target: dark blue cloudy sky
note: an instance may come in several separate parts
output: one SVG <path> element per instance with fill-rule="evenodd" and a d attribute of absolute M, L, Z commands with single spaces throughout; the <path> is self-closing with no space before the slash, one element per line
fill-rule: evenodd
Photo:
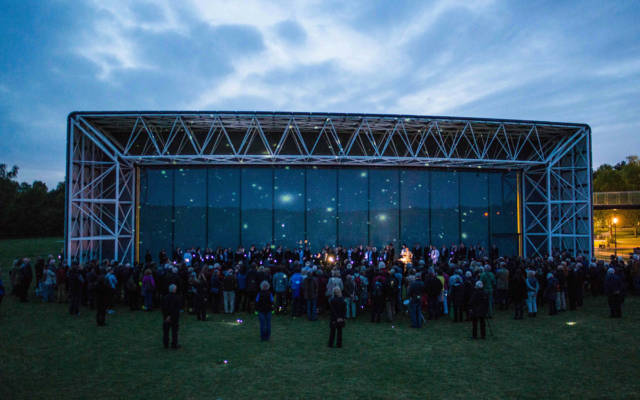
<path fill-rule="evenodd" d="M 593 126 L 594 164 L 614 163 L 640 151 L 640 1 L 530 2 L 498 1 L 314 1 L 308 2 L 183 0 L 179 1 L 54 0 L 46 1 L 0 1 L 0 163 L 20 165 L 20 179 L 30 182 L 38 178 L 52 185 L 64 178 L 66 115 L 73 110 L 147 110 L 151 109 L 324 111 L 429 114 L 584 122 Z"/>

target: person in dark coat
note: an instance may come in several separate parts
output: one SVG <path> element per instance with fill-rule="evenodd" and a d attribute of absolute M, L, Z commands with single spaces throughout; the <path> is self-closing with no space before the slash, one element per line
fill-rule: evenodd
<path fill-rule="evenodd" d="M 452 276 L 449 281 L 450 298 L 452 303 L 454 315 L 454 322 L 463 322 L 464 296 L 464 283 L 461 270 L 457 270 Z"/>
<path fill-rule="evenodd" d="M 470 300 L 472 312 L 472 335 L 473 339 L 477 339 L 478 322 L 480 326 L 481 339 L 484 339 L 486 335 L 486 325 L 485 318 L 487 317 L 489 309 L 489 298 L 487 293 L 483 289 L 483 285 L 482 281 L 476 281 L 475 288 Z"/>
<path fill-rule="evenodd" d="M 181 296 L 177 295 L 177 287 L 174 283 L 169 286 L 169 293 L 164 296 L 162 304 L 163 320 L 163 344 L 165 348 L 169 348 L 169 332 L 171 329 L 171 348 L 176 349 L 180 347 L 178 343 L 178 335 L 180 311 L 182 307 L 182 300 Z"/>
<path fill-rule="evenodd" d="M 82 287 L 84 282 L 84 278 L 80 272 L 78 264 L 74 263 L 69 274 L 68 280 L 69 284 L 69 292 L 70 296 L 69 313 L 72 315 L 78 315 L 82 292 Z"/>
<path fill-rule="evenodd" d="M 518 268 L 515 272 L 512 280 L 509 285 L 510 293 L 515 308 L 515 312 L 514 319 L 518 320 L 523 318 L 523 313 L 526 297 L 527 299 L 527 289 L 525 280 L 522 272 Z"/>
<path fill-rule="evenodd" d="M 265 280 L 260 283 L 260 290 L 256 296 L 255 303 L 256 310 L 258 314 L 260 325 L 260 335 L 262 341 L 267 341 L 270 339 L 271 331 L 271 318 L 274 301 L 273 294 L 269 291 L 270 285 L 268 281 Z"/>
<path fill-rule="evenodd" d="M 439 313 L 438 302 L 438 298 L 442 292 L 443 286 L 440 280 L 436 276 L 434 272 L 429 272 L 428 277 L 425 283 L 425 288 L 427 296 L 428 306 L 428 319 L 430 320 L 438 318 Z"/>
<path fill-rule="evenodd" d="M 419 273 L 415 275 L 415 280 L 410 284 L 408 292 L 409 300 L 409 314 L 411 321 L 411 327 L 416 328 L 421 328 L 422 324 L 423 317 L 421 311 L 421 299 L 423 295 L 424 289 L 424 284 Z"/>
<path fill-rule="evenodd" d="M 97 279 L 95 288 L 96 316 L 96 321 L 98 326 L 106 326 L 106 316 L 107 310 L 111 296 L 111 291 L 112 289 L 108 283 L 105 275 L 101 272 Z"/>
<path fill-rule="evenodd" d="M 336 347 L 342 347 L 342 330 L 345 325 L 346 308 L 346 304 L 342 296 L 342 292 L 339 287 L 333 287 L 333 296 L 329 299 L 330 321 L 330 333 L 328 345 L 329 347 L 333 347 L 335 342 Z"/>
<path fill-rule="evenodd" d="M 604 293 L 608 298 L 608 302 L 610 309 L 610 318 L 621 318 L 621 307 L 623 299 L 623 286 L 622 281 L 616 273 L 614 268 L 608 268 L 604 284 Z"/>
<path fill-rule="evenodd" d="M 547 279 L 546 286 L 544 292 L 544 300 L 548 303 L 549 307 L 549 315 L 553 315 L 557 314 L 556 302 L 558 283 L 558 281 L 550 271 L 547 275 Z"/>
<path fill-rule="evenodd" d="M 302 282 L 303 292 L 303 296 L 306 302 L 307 310 L 307 316 L 309 321 L 313 321 L 317 320 L 317 302 L 319 291 L 319 286 L 317 278 L 314 276 L 312 271 L 309 271 L 306 277 Z"/>
<path fill-rule="evenodd" d="M 465 321 L 471 321 L 471 297 L 473 293 L 474 289 L 473 275 L 471 271 L 466 271 L 465 275 L 464 286 L 464 308 L 466 315 Z"/>

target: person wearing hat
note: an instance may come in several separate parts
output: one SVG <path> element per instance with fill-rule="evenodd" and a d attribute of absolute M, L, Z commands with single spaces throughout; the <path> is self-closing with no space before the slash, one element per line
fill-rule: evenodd
<path fill-rule="evenodd" d="M 484 339 L 486 335 L 486 323 L 485 318 L 487 317 L 489 310 L 489 296 L 483 288 L 483 282 L 479 279 L 475 284 L 475 289 L 470 299 L 472 314 L 472 338 L 477 340 L 478 323 L 480 326 L 480 334 L 482 339 Z"/>
<path fill-rule="evenodd" d="M 610 310 L 610 318 L 621 318 L 621 307 L 623 300 L 623 286 L 622 281 L 616 273 L 614 268 L 610 267 L 607 271 L 604 283 L 604 292 L 607 297 Z"/>

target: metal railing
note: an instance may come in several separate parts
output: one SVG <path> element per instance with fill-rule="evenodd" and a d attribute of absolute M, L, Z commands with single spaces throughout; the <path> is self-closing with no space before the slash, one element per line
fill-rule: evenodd
<path fill-rule="evenodd" d="M 593 192 L 593 202 L 594 206 L 621 206 L 640 205 L 640 191 L 627 191 L 623 192 Z"/>

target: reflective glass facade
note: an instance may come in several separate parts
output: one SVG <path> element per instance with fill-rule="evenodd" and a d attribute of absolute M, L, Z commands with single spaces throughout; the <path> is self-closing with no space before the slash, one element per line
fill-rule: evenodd
<path fill-rule="evenodd" d="M 467 245 L 497 245 L 501 254 L 518 254 L 517 174 L 513 172 L 500 172 L 424 169 L 278 166 L 274 167 L 232 167 L 148 168 L 140 170 L 140 255 L 150 250 L 155 257 L 162 248 L 168 252 L 175 247 L 230 247 L 272 244 L 292 248 L 307 240 L 313 250 L 338 244 L 343 246 L 399 244 L 448 245 L 463 242 Z"/>

